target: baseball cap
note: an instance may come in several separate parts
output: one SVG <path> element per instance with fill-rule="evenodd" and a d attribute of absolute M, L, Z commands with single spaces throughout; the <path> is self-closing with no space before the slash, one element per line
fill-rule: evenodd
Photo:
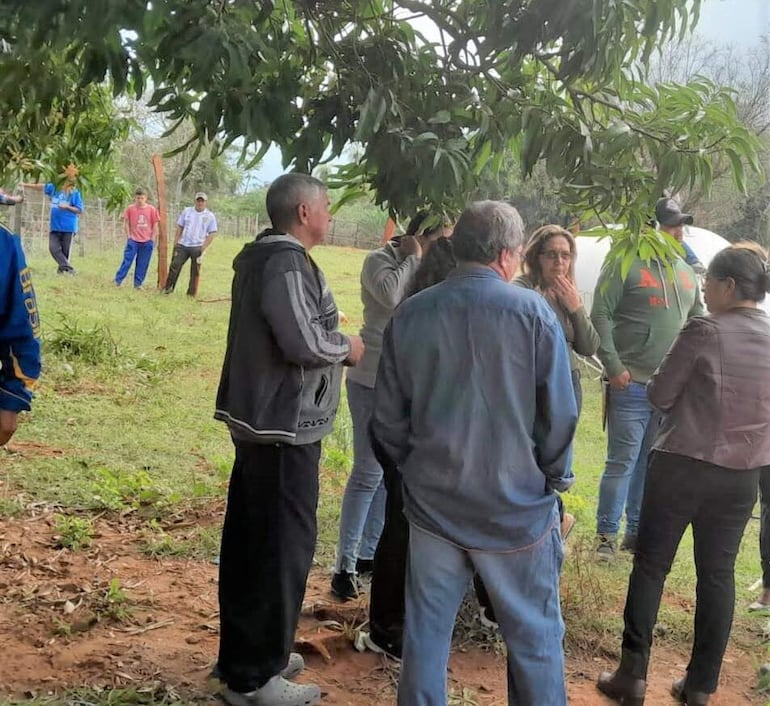
<path fill-rule="evenodd" d="M 679 205 L 675 199 L 663 197 L 656 202 L 655 211 L 656 220 L 662 225 L 669 226 L 676 226 L 684 224 L 691 225 L 694 221 L 693 216 L 682 212 Z"/>
<path fill-rule="evenodd" d="M 202 199 L 202 200 L 207 201 L 207 194 L 204 192 L 197 192 L 195 195 L 195 200 Z"/>

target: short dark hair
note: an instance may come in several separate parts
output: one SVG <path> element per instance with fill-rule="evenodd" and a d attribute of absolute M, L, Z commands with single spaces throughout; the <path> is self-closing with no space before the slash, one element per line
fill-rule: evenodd
<path fill-rule="evenodd" d="M 297 210 L 301 203 L 318 197 L 321 193 L 325 193 L 327 188 L 323 182 L 307 174 L 292 172 L 279 177 L 270 185 L 266 197 L 266 210 L 274 229 L 284 232 L 289 231 L 297 221 Z"/>
<path fill-rule="evenodd" d="M 523 222 L 516 208 L 504 202 L 487 200 L 472 203 L 462 213 L 454 229 L 452 237 L 454 251 L 459 261 L 486 263 L 494 262 L 503 250 L 514 251 L 522 245 L 524 240 L 524 229 Z"/>
<path fill-rule="evenodd" d="M 737 299 L 762 302 L 770 288 L 770 266 L 767 260 L 767 254 L 762 247 L 757 244 L 737 244 L 726 248 L 717 253 L 711 261 L 707 270 L 707 276 L 720 280 L 731 278 L 735 283 Z"/>
<path fill-rule="evenodd" d="M 137 187 L 134 192 L 135 197 L 136 196 L 141 195 L 147 195 L 147 191 L 142 187 Z"/>

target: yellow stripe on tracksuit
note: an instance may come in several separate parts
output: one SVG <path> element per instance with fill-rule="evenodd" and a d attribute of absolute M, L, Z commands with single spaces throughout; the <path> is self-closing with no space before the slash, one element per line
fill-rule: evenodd
<path fill-rule="evenodd" d="M 10 356 L 13 364 L 14 373 L 16 378 L 21 381 L 26 389 L 31 391 L 34 390 L 36 383 L 36 379 L 28 377 L 23 371 L 16 357 L 11 352 Z"/>

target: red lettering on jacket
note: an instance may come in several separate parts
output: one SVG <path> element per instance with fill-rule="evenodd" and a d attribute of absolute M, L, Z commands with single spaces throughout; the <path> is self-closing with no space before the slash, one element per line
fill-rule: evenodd
<path fill-rule="evenodd" d="M 679 271 L 678 276 L 681 284 L 685 289 L 690 290 L 695 289 L 695 284 L 687 271 Z"/>
<path fill-rule="evenodd" d="M 651 272 L 648 269 L 642 268 L 640 270 L 640 277 L 639 286 L 643 288 L 661 288 L 662 286 L 660 281 L 653 276 Z"/>

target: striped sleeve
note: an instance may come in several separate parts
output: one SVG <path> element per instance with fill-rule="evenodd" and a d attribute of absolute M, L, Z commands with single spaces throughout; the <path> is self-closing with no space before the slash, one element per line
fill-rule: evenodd
<path fill-rule="evenodd" d="M 328 317 L 320 308 L 320 300 L 306 282 L 306 275 L 296 268 L 274 274 L 266 284 L 262 294 L 262 310 L 273 332 L 277 343 L 288 361 L 304 367 L 319 367 L 343 362 L 350 354 L 350 344 L 346 336 L 335 330 L 329 330 L 324 324 Z"/>

